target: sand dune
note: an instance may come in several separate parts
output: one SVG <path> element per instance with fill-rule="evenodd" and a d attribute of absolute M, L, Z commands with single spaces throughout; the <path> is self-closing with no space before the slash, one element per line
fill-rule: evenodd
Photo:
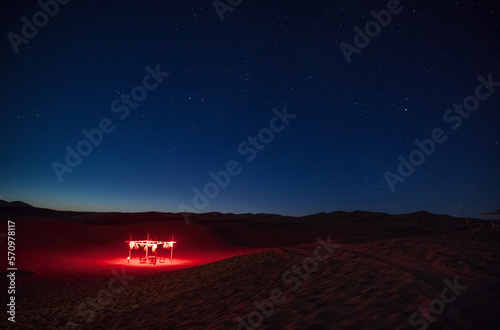
<path fill-rule="evenodd" d="M 180 215 L 153 213 L 131 214 L 109 213 L 73 213 L 53 218 L 30 218 L 20 216 L 17 224 L 19 268 L 27 272 L 18 274 L 16 282 L 16 325 L 29 329 L 206 329 L 443 329 L 497 329 L 500 324 L 500 233 L 489 234 L 485 231 L 473 235 L 465 229 L 464 220 L 422 212 L 396 216 L 358 211 L 316 215 L 300 218 L 271 215 L 243 215 L 219 214 L 195 215 L 187 226 Z M 126 264 L 128 234 L 144 237 L 148 232 L 169 239 L 172 233 L 178 242 L 174 251 L 174 261 L 155 265 L 141 265 L 136 261 Z M 14 328 L 9 321 L 6 328 Z"/>

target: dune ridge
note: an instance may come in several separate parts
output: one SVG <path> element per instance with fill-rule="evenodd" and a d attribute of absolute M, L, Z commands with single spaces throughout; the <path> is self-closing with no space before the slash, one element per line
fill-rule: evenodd
<path fill-rule="evenodd" d="M 500 235 L 487 230 L 471 235 L 462 219 L 422 212 L 398 215 L 360 211 L 348 212 L 321 213 L 301 218 L 262 214 L 235 215 L 214 213 L 193 215 L 188 226 L 180 214 L 144 213 L 77 213 L 54 211 L 57 216 L 49 218 L 44 210 L 37 219 L 32 211 L 18 215 L 17 230 L 19 266 L 24 272 L 17 277 L 17 325 L 30 329 L 91 329 L 100 328 L 121 329 L 196 328 L 219 329 L 417 329 L 427 327 L 434 329 L 496 329 L 500 323 Z M 172 264 L 140 265 L 137 260 L 127 265 L 128 248 L 125 242 L 131 232 L 137 240 L 149 233 L 163 240 L 174 234 L 177 241 Z M 318 262 L 313 271 L 305 271 L 328 236 L 335 246 L 327 258 Z M 455 282 L 461 287 L 453 301 L 445 304 L 441 295 L 447 284 Z M 112 278 L 125 278 L 121 291 L 103 298 Z M 272 312 L 263 311 L 256 306 L 263 302 L 272 302 Z M 276 289 L 283 293 L 281 303 L 273 303 L 272 296 Z M 2 218 L 9 217 L 13 209 L 4 213 L 0 205 Z M 421 315 L 420 310 L 435 312 L 429 316 Z M 293 272 L 303 268 L 301 276 Z M 15 328 L 12 324 L 6 324 L 7 329 Z"/>

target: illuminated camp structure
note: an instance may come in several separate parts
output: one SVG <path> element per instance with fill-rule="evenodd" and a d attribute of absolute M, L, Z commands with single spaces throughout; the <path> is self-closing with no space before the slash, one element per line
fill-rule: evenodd
<path fill-rule="evenodd" d="M 157 260 L 161 263 L 165 262 L 165 258 L 157 258 L 157 252 L 158 248 L 170 249 L 170 257 L 171 263 L 173 256 L 173 247 L 175 242 L 172 234 L 172 241 L 165 241 L 149 240 L 149 232 L 146 240 L 134 241 L 132 239 L 132 235 L 130 235 L 130 240 L 125 242 L 129 243 L 129 255 L 126 262 L 130 263 L 132 249 L 138 250 L 140 248 L 144 248 L 145 253 L 145 257 L 139 257 L 140 263 L 145 263 L 149 262 L 155 265 Z M 148 257 L 148 253 L 150 246 L 152 252 L 154 255 Z"/>

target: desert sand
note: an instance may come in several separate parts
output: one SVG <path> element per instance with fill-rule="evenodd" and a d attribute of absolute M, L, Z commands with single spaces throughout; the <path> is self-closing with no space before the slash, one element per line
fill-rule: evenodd
<path fill-rule="evenodd" d="M 16 329 L 340 329 L 500 329 L 500 234 L 487 229 L 471 234 L 462 219 L 422 212 L 400 215 L 357 211 L 325 213 L 300 218 L 263 214 L 195 214 L 187 225 L 181 215 L 161 213 L 108 213 L 62 212 L 35 208 L 20 204 L 4 204 L 0 209 L 2 219 L 16 221 L 16 324 L 2 320 L 1 328 Z M 147 233 L 165 241 L 175 234 L 174 261 L 155 265 L 138 263 L 140 250 L 133 252 L 131 263 L 127 264 L 129 234 L 133 234 L 133 239 L 145 239 Z M 3 292 L 8 285 L 5 272 L 2 277 Z"/>

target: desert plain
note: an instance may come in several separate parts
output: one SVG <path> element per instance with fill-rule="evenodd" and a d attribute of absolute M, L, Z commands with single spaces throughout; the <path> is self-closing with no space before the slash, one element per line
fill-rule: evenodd
<path fill-rule="evenodd" d="M 500 329 L 500 234 L 487 226 L 473 234 L 462 218 L 432 214 L 424 211 L 398 215 L 362 211 L 323 213 L 302 217 L 293 217 L 265 214 L 190 214 L 188 224 L 182 214 L 166 213 L 111 213 L 58 211 L 37 208 L 20 202 L 1 202 L 0 213 L 3 222 L 15 222 L 16 257 L 15 296 L 15 323 L 7 321 L 8 295 L 3 295 L 4 316 L 1 327 L 7 329 Z M 144 249 L 133 250 L 128 264 L 128 238 L 145 239 L 149 232 L 151 239 L 166 240 L 175 239 L 173 258 L 170 262 L 170 251 L 157 250 L 158 256 L 165 256 L 165 263 L 139 263 Z M 8 292 L 10 272 L 2 270 L 2 292 Z M 6 252 L 7 242 L 4 234 L 1 244 Z"/>

